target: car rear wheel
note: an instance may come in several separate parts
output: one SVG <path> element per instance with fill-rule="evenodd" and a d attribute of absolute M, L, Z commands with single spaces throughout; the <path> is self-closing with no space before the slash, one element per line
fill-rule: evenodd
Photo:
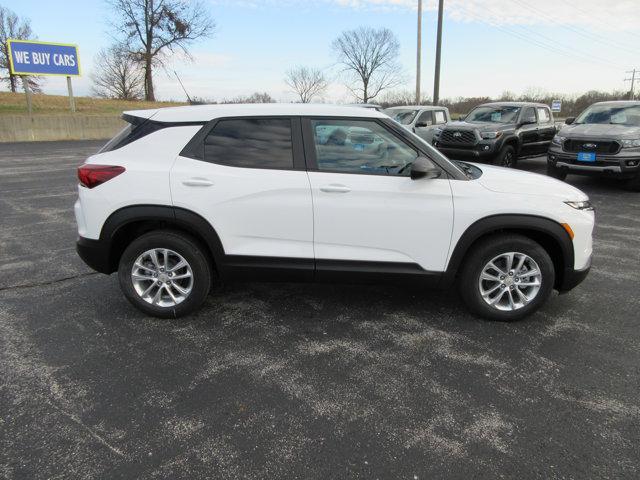
<path fill-rule="evenodd" d="M 547 164 L 547 175 L 553 178 L 563 181 L 566 179 L 567 174 L 567 170 L 563 168 L 559 168 L 553 165 L 549 164 Z"/>
<path fill-rule="evenodd" d="M 545 303 L 552 291 L 555 279 L 555 272 L 553 262 L 544 248 L 534 241 L 521 235 L 505 235 L 490 236 L 476 245 L 468 254 L 460 276 L 459 287 L 462 298 L 471 312 L 486 319 L 502 321 L 520 320 L 532 313 Z"/>
<path fill-rule="evenodd" d="M 119 283 L 126 298 L 137 308 L 147 314 L 161 318 L 177 318 L 188 314 L 200 307 L 208 295 L 211 284 L 211 267 L 205 251 L 193 237 L 179 232 L 167 230 L 158 230 L 143 235 L 132 242 L 125 250 L 121 258 L 118 271 Z"/>
<path fill-rule="evenodd" d="M 517 164 L 517 159 L 515 150 L 512 145 L 507 145 L 502 148 L 499 154 L 494 163 L 495 165 L 507 168 L 515 168 Z"/>

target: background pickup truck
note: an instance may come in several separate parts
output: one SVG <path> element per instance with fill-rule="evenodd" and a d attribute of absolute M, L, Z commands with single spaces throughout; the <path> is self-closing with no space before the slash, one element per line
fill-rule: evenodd
<path fill-rule="evenodd" d="M 451 121 L 449 111 L 446 107 L 436 106 L 400 106 L 388 108 L 383 112 L 407 129 L 411 131 L 420 137 L 428 143 L 432 143 L 436 131 Z"/>
<path fill-rule="evenodd" d="M 556 128 L 550 108 L 545 104 L 521 102 L 495 102 L 477 106 L 461 121 L 453 122 L 435 130 L 433 145 L 451 159 L 476 161 L 491 163 L 505 167 L 515 167 L 518 158 L 542 155 L 546 153 L 552 140 L 556 133 Z"/>

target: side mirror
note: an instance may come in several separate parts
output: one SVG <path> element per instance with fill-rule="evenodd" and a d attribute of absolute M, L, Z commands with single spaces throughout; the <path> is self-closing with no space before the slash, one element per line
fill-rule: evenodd
<path fill-rule="evenodd" d="M 431 124 L 427 122 L 419 122 L 414 126 L 417 128 L 422 128 L 431 126 Z"/>
<path fill-rule="evenodd" d="M 565 124 L 570 125 L 574 123 L 575 119 L 575 117 L 569 117 L 565 119 Z"/>
<path fill-rule="evenodd" d="M 430 159 L 420 156 L 414 161 L 410 173 L 411 180 L 415 180 L 423 178 L 430 179 L 434 179 L 440 177 L 441 171 Z"/>
<path fill-rule="evenodd" d="M 458 121 L 464 121 L 466 117 L 467 116 L 461 115 L 458 117 Z"/>

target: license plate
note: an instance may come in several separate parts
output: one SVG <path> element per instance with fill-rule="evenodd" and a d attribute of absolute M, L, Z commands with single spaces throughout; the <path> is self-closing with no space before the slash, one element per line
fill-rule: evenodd
<path fill-rule="evenodd" d="M 595 162 L 596 160 L 596 153 L 594 152 L 579 152 L 577 156 L 577 160 L 583 162 Z"/>

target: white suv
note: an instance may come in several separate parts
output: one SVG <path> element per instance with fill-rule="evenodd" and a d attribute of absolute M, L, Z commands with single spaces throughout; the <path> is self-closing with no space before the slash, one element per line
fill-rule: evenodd
<path fill-rule="evenodd" d="M 79 168 L 79 199 L 74 206 L 79 232 L 78 253 L 91 268 L 107 274 L 117 271 L 124 295 L 143 312 L 159 317 L 179 317 L 193 311 L 203 303 L 213 283 L 228 279 L 304 281 L 377 281 L 449 287 L 457 279 L 462 298 L 472 312 L 489 319 L 512 320 L 523 317 L 541 306 L 554 288 L 565 292 L 580 283 L 588 273 L 592 252 L 593 209 L 584 193 L 557 180 L 535 174 L 452 161 L 378 111 L 340 106 L 282 104 L 198 106 L 127 112 L 122 116 L 130 125 Z"/>

